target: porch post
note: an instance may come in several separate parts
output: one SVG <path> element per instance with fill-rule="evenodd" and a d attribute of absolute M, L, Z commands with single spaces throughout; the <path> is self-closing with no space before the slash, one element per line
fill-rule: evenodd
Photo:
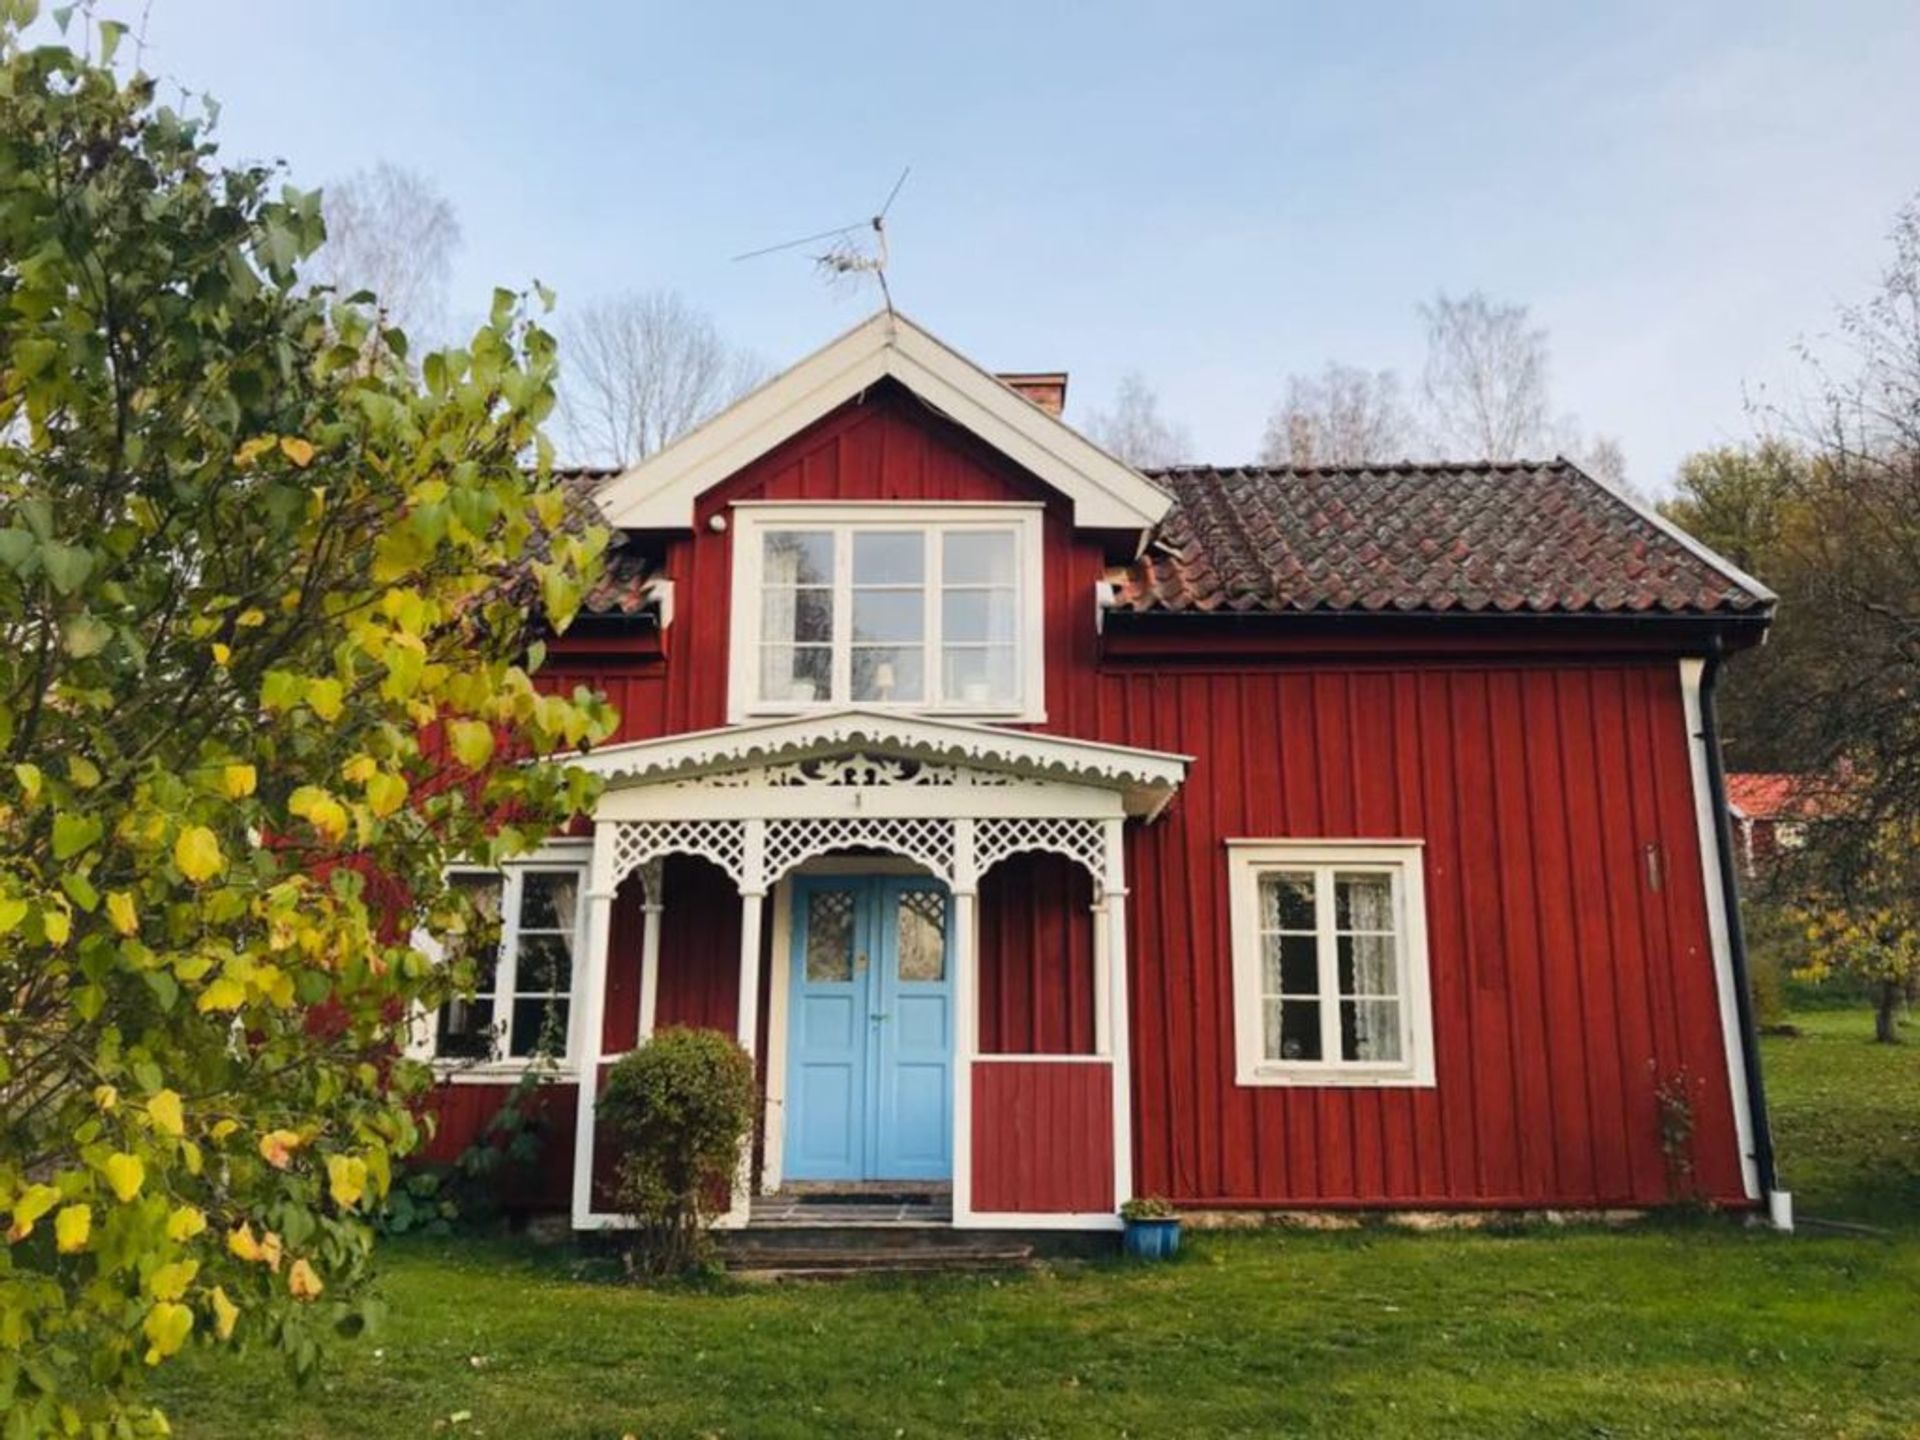
<path fill-rule="evenodd" d="M 614 873 L 613 826 L 597 821 L 594 825 L 588 884 L 588 920 L 575 1049 L 578 1058 L 576 1126 L 571 1204 L 573 1228 L 587 1228 L 593 1211 L 592 1186 L 595 1133 L 594 1121 L 603 1048 L 603 1021 L 612 907 L 617 878 Z"/>
<path fill-rule="evenodd" d="M 1093 966 L 1094 1054 L 1104 1056 L 1110 1056 L 1112 1034 L 1111 991 L 1111 971 L 1109 951 L 1109 910 L 1104 882 L 1098 886 L 1090 908 L 1092 916 Z"/>
<path fill-rule="evenodd" d="M 953 934 L 955 960 L 953 1029 L 954 1033 L 952 1134 L 952 1222 L 956 1227 L 970 1224 L 973 1218 L 971 1109 L 973 1068 L 978 1041 L 978 976 L 977 877 L 973 818 L 954 819 Z"/>
<path fill-rule="evenodd" d="M 658 1005 L 660 940 L 664 902 L 664 858 L 656 858 L 642 866 L 643 906 L 642 966 L 637 1033 L 637 1043 L 644 1044 L 651 1038 L 655 1029 Z"/>
<path fill-rule="evenodd" d="M 743 822 L 743 860 L 740 886 L 741 916 L 736 1040 L 749 1057 L 756 1056 L 759 1012 L 759 968 L 765 894 L 764 864 L 766 820 L 754 817 Z M 748 1222 L 751 1207 L 753 1132 L 751 1128 L 743 1144 L 732 1189 L 729 1210 L 719 1223 L 734 1229 Z"/>
<path fill-rule="evenodd" d="M 1130 1037 L 1124 819 L 1117 816 L 1104 822 L 1106 843 L 1105 874 L 1102 889 L 1106 912 L 1108 990 L 1105 1008 L 1110 1015 L 1108 1043 L 1113 1093 L 1114 1197 L 1116 1208 L 1132 1197 L 1133 1153 L 1131 1097 L 1131 1052 Z"/>

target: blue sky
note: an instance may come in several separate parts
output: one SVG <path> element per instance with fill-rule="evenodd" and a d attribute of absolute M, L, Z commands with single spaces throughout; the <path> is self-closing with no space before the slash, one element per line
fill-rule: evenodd
<path fill-rule="evenodd" d="M 455 273 L 455 308 L 478 310 L 493 284 L 545 279 L 566 302 L 629 288 L 673 287 L 714 314 L 727 336 L 779 364 L 797 358 L 871 309 L 871 293 L 823 287 L 801 252 L 734 264 L 734 254 L 854 218 L 876 205 L 904 164 L 914 172 L 892 218 L 894 294 L 903 309 L 988 366 L 1069 369 L 1073 413 L 1104 403 L 1124 370 L 1142 370 L 1209 460 L 1250 459 L 1285 375 L 1335 360 L 1418 373 L 1423 341 L 1414 306 L 1442 287 L 1527 302 L 1553 336 L 1555 407 L 1623 440 L 1635 484 L 1658 492 L 1686 451 L 1750 433 L 1746 396 L 1789 393 L 1804 375 L 1792 347 L 1831 329 L 1834 307 L 1871 287 L 1893 213 L 1920 185 L 1920 5 L 1901 3 L 1468 4 L 1002 3 L 935 4 L 297 3 L 293 0 L 152 0 L 148 68 L 220 97 L 228 153 L 289 160 L 297 183 L 316 184 L 386 158 L 427 173 L 457 206 L 465 234 Z"/>

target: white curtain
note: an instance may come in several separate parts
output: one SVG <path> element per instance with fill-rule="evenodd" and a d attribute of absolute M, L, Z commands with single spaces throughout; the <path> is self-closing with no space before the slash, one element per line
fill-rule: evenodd
<path fill-rule="evenodd" d="M 762 699 L 771 700 L 792 699 L 796 654 L 792 645 L 797 633 L 797 592 L 795 588 L 799 575 L 800 549 L 770 536 L 764 546 L 762 586 L 762 641 L 761 668 Z M 781 644 L 785 648 L 769 648 Z"/>
<path fill-rule="evenodd" d="M 1390 998 L 1398 994 L 1395 924 L 1391 882 L 1386 876 L 1348 876 L 1340 881 L 1345 894 L 1348 928 L 1359 933 L 1347 938 L 1352 960 L 1352 995 L 1375 997 L 1351 1001 L 1355 1019 L 1356 1060 L 1400 1060 L 1400 1021 L 1398 1000 Z"/>

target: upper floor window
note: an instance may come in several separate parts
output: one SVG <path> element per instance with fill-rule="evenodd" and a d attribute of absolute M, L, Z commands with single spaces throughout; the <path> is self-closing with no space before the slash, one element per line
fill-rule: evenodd
<path fill-rule="evenodd" d="M 1238 1079 L 1242 1085 L 1434 1084 L 1421 848 L 1411 843 L 1272 841 L 1229 841 Z"/>
<path fill-rule="evenodd" d="M 733 715 L 788 713 L 854 704 L 924 709 L 1023 719 L 1041 719 L 1040 509 L 1032 506 L 859 505 L 740 505 L 735 543 Z"/>

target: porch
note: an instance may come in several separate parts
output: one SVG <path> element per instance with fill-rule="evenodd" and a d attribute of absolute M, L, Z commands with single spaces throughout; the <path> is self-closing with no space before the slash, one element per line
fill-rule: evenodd
<path fill-rule="evenodd" d="M 668 1022 L 726 1026 L 756 1062 L 764 1103 L 720 1226 L 869 1222 L 880 1212 L 860 1191 L 899 1191 L 896 1224 L 1031 1230 L 1113 1229 L 1132 1182 L 1125 825 L 1157 816 L 1184 777 L 1185 757 L 924 717 L 846 710 L 608 748 L 586 759 L 607 781 L 594 821 L 578 1028 L 581 1044 L 571 1209 L 576 1229 L 619 1225 L 605 1198 L 613 1160 L 599 1145 L 594 1105 L 608 1066 Z M 1021 1011 L 1015 986 L 1035 1002 Z"/>

